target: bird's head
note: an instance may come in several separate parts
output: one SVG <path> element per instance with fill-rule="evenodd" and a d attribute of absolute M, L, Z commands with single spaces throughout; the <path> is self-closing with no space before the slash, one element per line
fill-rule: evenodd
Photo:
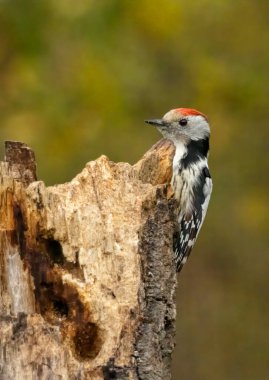
<path fill-rule="evenodd" d="M 146 123 L 156 126 L 163 136 L 168 139 L 175 143 L 175 144 L 180 141 L 187 143 L 191 140 L 197 141 L 201 139 L 203 140 L 209 138 L 210 133 L 210 129 L 208 121 L 206 116 L 200 112 L 194 109 L 184 108 L 176 108 L 178 109 L 173 109 L 166 113 L 161 119 L 157 119 L 145 120 Z"/>

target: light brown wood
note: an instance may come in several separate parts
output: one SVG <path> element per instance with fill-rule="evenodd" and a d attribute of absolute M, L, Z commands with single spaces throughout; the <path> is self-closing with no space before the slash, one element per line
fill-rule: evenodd
<path fill-rule="evenodd" d="M 34 152 L 22 143 L 6 142 L 6 160 L 0 164 L 0 362 L 0 379 L 8 380 L 35 379 L 169 379 L 175 331 L 175 298 L 176 276 L 172 248 L 176 202 L 168 194 L 174 148 L 168 141 L 163 140 L 157 144 L 133 167 L 126 163 L 112 163 L 105 155 L 90 163 L 69 183 L 48 187 L 41 181 L 36 181 Z"/>

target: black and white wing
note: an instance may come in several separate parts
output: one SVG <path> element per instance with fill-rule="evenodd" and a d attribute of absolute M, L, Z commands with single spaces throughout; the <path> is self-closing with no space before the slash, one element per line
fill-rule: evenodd
<path fill-rule="evenodd" d="M 203 223 L 207 210 L 212 190 L 212 182 L 208 167 L 206 165 L 201 171 L 198 179 L 195 183 L 193 187 L 193 198 L 192 196 L 193 206 L 192 211 L 184 215 L 180 216 L 179 224 L 180 230 L 175 239 L 174 244 L 174 249 L 176 257 L 176 265 L 178 273 L 182 268 L 184 264 L 185 264 L 192 249 L 194 245 L 201 227 Z"/>

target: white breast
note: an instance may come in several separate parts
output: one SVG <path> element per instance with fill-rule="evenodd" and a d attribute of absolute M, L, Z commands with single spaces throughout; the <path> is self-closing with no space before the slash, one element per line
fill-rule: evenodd
<path fill-rule="evenodd" d="M 182 158 L 186 155 L 187 151 L 186 145 L 180 142 L 176 143 L 178 144 L 175 144 L 176 149 L 175 154 L 173 160 L 173 173 L 175 173 L 179 168 L 179 164 Z"/>
<path fill-rule="evenodd" d="M 191 165 L 185 169 L 182 169 L 180 159 L 178 160 L 179 157 L 183 158 L 182 153 L 182 148 L 179 153 L 175 155 L 173 163 L 173 175 L 171 183 L 174 191 L 175 197 L 178 201 L 180 206 L 180 211 L 179 220 L 184 215 L 192 213 L 193 209 L 193 205 L 194 197 L 193 191 L 199 179 L 200 174 L 203 168 L 207 165 L 207 159 L 202 159 L 194 164 Z M 212 181 L 208 178 L 204 187 L 207 187 L 204 189 L 205 199 L 205 203 L 203 206 L 203 213 L 205 213 L 208 205 L 212 188 Z"/>

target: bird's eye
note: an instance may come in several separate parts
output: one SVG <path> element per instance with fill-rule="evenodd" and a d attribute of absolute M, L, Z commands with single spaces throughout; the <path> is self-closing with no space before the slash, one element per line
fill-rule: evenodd
<path fill-rule="evenodd" d="M 182 126 L 186 126 L 188 122 L 187 119 L 183 118 L 179 120 L 179 124 Z"/>

